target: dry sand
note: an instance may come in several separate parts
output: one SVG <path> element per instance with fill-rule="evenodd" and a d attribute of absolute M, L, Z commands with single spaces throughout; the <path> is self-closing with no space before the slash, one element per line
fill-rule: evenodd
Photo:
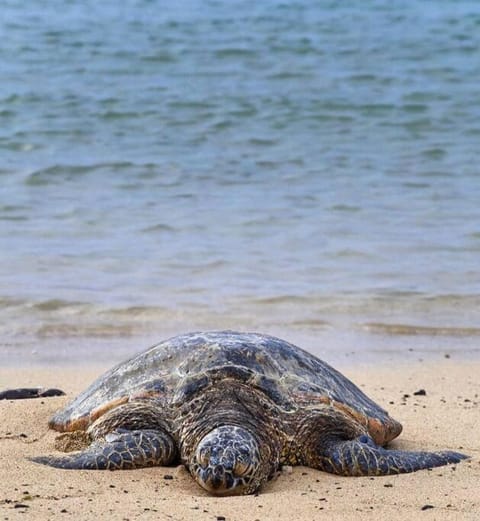
<path fill-rule="evenodd" d="M 344 478 L 301 467 L 283 472 L 256 496 L 221 498 L 210 497 L 197 486 L 183 468 L 157 468 L 129 471 L 68 471 L 55 469 L 28 462 L 27 457 L 52 452 L 56 433 L 47 430 L 46 423 L 51 414 L 86 386 L 106 368 L 0 370 L 0 390 L 10 387 L 29 386 L 61 387 L 67 392 L 67 396 L 23 401 L 0 401 L 0 520 L 33 519 L 89 519 L 224 520 L 361 519 L 480 519 L 480 362 L 458 362 L 451 359 L 443 362 L 425 362 L 393 367 L 371 366 L 342 371 L 404 424 L 404 431 L 394 446 L 401 449 L 458 449 L 472 456 L 471 460 L 457 465 L 409 474 L 376 478 Z M 418 389 L 426 389 L 426 396 L 413 395 Z"/>

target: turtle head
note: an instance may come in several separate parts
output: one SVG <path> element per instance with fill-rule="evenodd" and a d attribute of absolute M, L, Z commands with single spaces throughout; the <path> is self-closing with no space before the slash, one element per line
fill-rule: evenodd
<path fill-rule="evenodd" d="M 209 492 L 215 495 L 230 495 L 247 494 L 255 492 L 268 477 L 270 472 L 262 462 L 259 444 L 256 438 L 247 430 L 241 427 L 229 425 L 225 425 L 214 429 L 203 437 L 198 444 L 189 467 L 192 475 L 201 486 Z"/>

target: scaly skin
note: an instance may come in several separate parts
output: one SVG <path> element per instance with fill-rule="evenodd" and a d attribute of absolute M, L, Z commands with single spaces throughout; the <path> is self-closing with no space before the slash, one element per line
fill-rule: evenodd
<path fill-rule="evenodd" d="M 346 413 L 326 404 L 310 410 L 308 414 L 303 411 L 284 409 L 243 383 L 233 381 L 207 389 L 205 397 L 196 396 L 176 409 L 176 421 L 172 420 L 173 412 L 162 409 L 153 401 L 129 402 L 111 410 L 94 422 L 86 431 L 92 442 L 86 450 L 62 456 L 49 456 L 33 458 L 35 462 L 66 469 L 112 470 L 171 465 L 182 461 L 199 484 L 209 492 L 216 495 L 247 494 L 256 492 L 283 465 L 305 465 L 321 470 L 346 476 L 385 475 L 409 472 L 459 462 L 466 456 L 449 451 L 435 453 L 388 450 L 376 444 L 368 432 L 368 422 L 360 422 Z M 170 427 L 172 422 L 177 425 L 177 430 Z"/>
<path fill-rule="evenodd" d="M 167 433 L 153 430 L 141 430 L 139 431 L 115 431 L 109 434 L 105 440 L 92 443 L 86 450 L 64 456 L 45 456 L 32 458 L 32 461 L 58 468 L 69 469 L 102 470 L 111 470 L 130 469 L 155 466 L 168 466 L 176 459 L 176 448 L 172 439 Z"/>
<path fill-rule="evenodd" d="M 431 452 L 422 452 L 391 450 L 387 450 L 376 445 L 370 437 L 362 435 L 359 439 L 345 441 L 333 440 L 324 446 L 315 460 L 310 462 L 311 466 L 332 473 L 347 476 L 379 476 L 413 472 L 418 470 L 431 468 L 459 462 L 467 457 L 462 454 L 453 451 Z"/>

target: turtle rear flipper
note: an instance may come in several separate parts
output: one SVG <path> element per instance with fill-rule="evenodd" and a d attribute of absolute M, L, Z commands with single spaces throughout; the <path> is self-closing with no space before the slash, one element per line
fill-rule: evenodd
<path fill-rule="evenodd" d="M 348 476 L 387 475 L 413 472 L 418 470 L 431 468 L 459 462 L 470 457 L 463 454 L 452 451 L 430 452 L 389 450 L 377 445 L 369 436 L 363 435 L 353 440 L 332 440 L 324 449 L 312 466 L 331 473 Z"/>
<path fill-rule="evenodd" d="M 107 435 L 104 440 L 94 442 L 84 451 L 62 456 L 43 456 L 31 458 L 34 462 L 58 468 L 73 469 L 104 470 L 130 469 L 153 466 L 165 466 L 173 463 L 177 456 L 176 446 L 171 436 L 164 432 L 155 430 L 138 430 L 134 431 L 118 430 Z"/>

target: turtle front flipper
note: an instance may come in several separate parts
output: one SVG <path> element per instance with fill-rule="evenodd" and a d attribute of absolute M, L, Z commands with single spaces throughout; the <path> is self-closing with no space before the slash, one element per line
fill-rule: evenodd
<path fill-rule="evenodd" d="M 58 468 L 73 469 L 104 470 L 130 469 L 153 466 L 166 466 L 172 464 L 177 459 L 177 451 L 176 446 L 171 436 L 165 432 L 156 430 L 141 430 L 129 431 L 120 429 L 106 435 L 104 440 L 94 442 L 84 451 L 61 456 L 43 456 L 31 458 L 32 461 Z"/>
<path fill-rule="evenodd" d="M 431 468 L 459 462 L 464 459 L 468 459 L 468 456 L 452 451 L 430 452 L 424 452 L 389 450 L 375 444 L 371 437 L 363 435 L 353 440 L 343 440 L 333 439 L 326 442 L 321 451 L 310 463 L 312 467 L 336 474 L 348 476 L 387 475 L 413 472 L 418 470 Z"/>

